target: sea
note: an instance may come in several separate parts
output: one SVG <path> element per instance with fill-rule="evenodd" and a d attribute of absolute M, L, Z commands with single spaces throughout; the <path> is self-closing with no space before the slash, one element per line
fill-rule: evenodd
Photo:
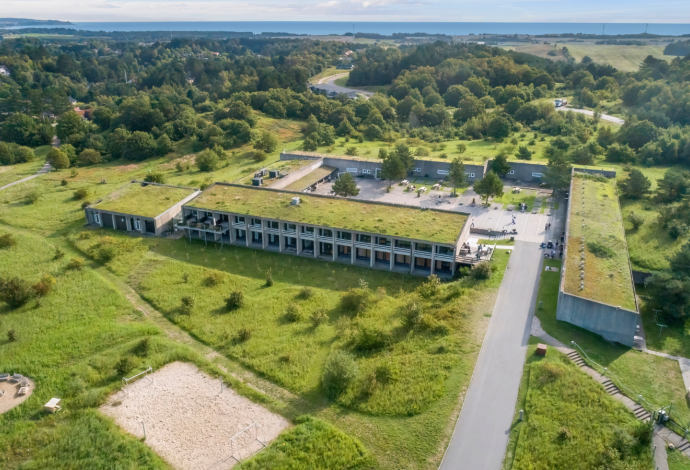
<path fill-rule="evenodd" d="M 645 33 L 674 36 L 690 35 L 690 24 L 618 23 L 557 23 L 455 22 L 324 22 L 308 21 L 282 22 L 250 21 L 234 21 L 214 22 L 76 22 L 72 25 L 64 26 L 30 26 L 42 28 L 69 28 L 81 30 L 110 32 L 115 31 L 125 32 L 132 31 L 216 31 L 266 33 L 283 33 L 315 35 L 344 34 L 348 32 L 375 33 L 386 35 L 397 33 L 420 33 L 453 35 L 486 34 L 526 34 L 533 35 L 578 33 L 616 35 Z"/>

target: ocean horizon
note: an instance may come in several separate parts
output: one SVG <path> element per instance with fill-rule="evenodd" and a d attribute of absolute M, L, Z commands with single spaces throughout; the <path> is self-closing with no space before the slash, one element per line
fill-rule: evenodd
<path fill-rule="evenodd" d="M 647 32 L 651 34 L 676 36 L 690 35 L 690 24 L 678 24 L 608 23 L 603 29 L 603 23 L 521 23 L 479 22 L 339 22 L 286 21 L 282 22 L 250 21 L 202 22 L 76 22 L 72 25 L 27 26 L 37 28 L 67 28 L 90 31 L 119 32 L 142 31 L 215 31 L 266 33 L 282 33 L 316 35 L 343 34 L 353 31 L 363 33 L 377 33 L 387 35 L 398 33 L 420 33 L 453 35 L 484 34 L 525 34 L 534 35 L 557 34 L 602 34 L 602 29 L 606 35 L 637 34 Z M 22 29 L 27 27 L 14 27 L 9 29 Z"/>

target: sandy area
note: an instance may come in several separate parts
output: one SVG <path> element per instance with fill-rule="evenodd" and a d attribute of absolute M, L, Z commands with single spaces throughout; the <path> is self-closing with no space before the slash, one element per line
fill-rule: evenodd
<path fill-rule="evenodd" d="M 0 398 L 0 414 L 2 414 L 17 406 L 27 399 L 33 392 L 35 385 L 29 378 L 29 391 L 24 395 L 17 395 L 20 388 L 19 383 L 12 383 L 8 381 L 0 381 L 0 390 L 4 390 L 5 393 Z"/>
<path fill-rule="evenodd" d="M 111 396 L 107 404 L 101 407 L 102 412 L 114 418 L 117 424 L 130 433 L 140 438 L 144 437 L 142 420 L 146 430 L 146 443 L 176 469 L 228 469 L 238 462 L 231 457 L 239 457 L 236 447 L 233 453 L 231 438 L 255 422 L 259 424 L 258 435 L 255 428 L 239 437 L 244 458 L 263 447 L 255 440 L 256 436 L 265 443 L 272 441 L 290 423 L 281 416 L 273 413 L 224 386 L 221 394 L 219 379 L 210 377 L 191 364 L 175 362 L 128 386 L 125 392 L 119 392 Z"/>

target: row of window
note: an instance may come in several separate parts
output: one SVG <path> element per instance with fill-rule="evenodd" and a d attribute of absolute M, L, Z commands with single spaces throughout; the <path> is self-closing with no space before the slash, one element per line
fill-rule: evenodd
<path fill-rule="evenodd" d="M 135 230 L 140 231 L 141 229 L 141 224 L 139 219 L 132 219 L 133 226 L 132 230 Z M 98 213 L 93 213 L 93 217 L 94 223 L 101 225 L 101 215 Z"/>

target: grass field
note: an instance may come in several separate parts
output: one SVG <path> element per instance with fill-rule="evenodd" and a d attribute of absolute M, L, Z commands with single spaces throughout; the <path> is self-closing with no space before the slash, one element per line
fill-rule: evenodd
<path fill-rule="evenodd" d="M 0 166 L 0 187 L 34 174 L 44 165 L 45 161 L 36 160 L 32 162 L 5 166 Z"/>
<path fill-rule="evenodd" d="M 95 209 L 137 215 L 144 217 L 156 217 L 169 209 L 173 206 L 194 193 L 194 188 L 186 188 L 169 186 L 149 185 L 144 185 L 137 183 L 131 183 L 110 194 L 100 202 L 93 205 Z"/>
<path fill-rule="evenodd" d="M 650 55 L 658 59 L 662 59 L 668 61 L 672 60 L 675 56 L 668 56 L 663 54 L 664 47 L 655 45 L 639 46 L 601 45 L 592 44 L 567 42 L 565 43 L 557 43 L 558 48 L 567 47 L 570 54 L 577 62 L 580 62 L 584 56 L 588 56 L 594 60 L 594 62 L 602 64 L 609 64 L 621 71 L 628 72 L 633 72 L 637 71 L 645 58 Z"/>
<path fill-rule="evenodd" d="M 638 421 L 622 404 L 606 394 L 603 388 L 556 350 L 549 349 L 545 357 L 535 355 L 536 345 L 531 344 L 528 349 L 526 362 L 520 387 L 516 409 L 525 409 L 522 423 L 517 418 L 512 431 L 504 468 L 513 470 L 549 468 L 587 469 L 604 468 L 649 469 L 652 459 L 650 445 L 652 429 Z"/>
<path fill-rule="evenodd" d="M 416 292 L 425 279 L 236 247 L 221 249 L 186 240 L 134 239 L 110 231 L 109 238 L 123 244 L 120 255 L 106 265 L 174 323 L 231 360 L 259 375 L 243 378 L 264 390 L 283 390 L 270 395 L 286 404 L 291 417 L 309 413 L 326 421 L 363 442 L 383 468 L 436 468 L 452 429 L 458 408 L 458 396 L 468 384 L 489 318 L 484 313 L 490 312 L 508 259 L 504 252 L 495 258 L 498 268 L 490 281 L 474 281 L 468 278 L 441 286 L 438 292 L 425 300 Z M 333 351 L 351 352 L 360 371 L 353 385 L 335 400 L 327 399 L 320 384 L 322 365 Z M 357 316 L 344 311 L 340 299 L 346 289 L 359 286 L 359 278 L 368 283 L 372 304 Z M 420 327 L 403 327 L 404 307 L 414 299 L 424 312 Z M 70 237 L 84 253 L 94 253 L 102 243 L 113 243 L 97 231 L 91 238 Z M 244 291 L 244 307 L 228 312 L 224 300 L 235 289 Z M 191 294 L 197 300 L 191 315 L 180 314 L 180 297 Z M 293 322 L 286 314 L 288 304 L 296 304 L 301 318 Z M 373 381 L 382 368 L 393 371 L 393 380 Z M 310 318 L 315 311 L 325 313 L 325 322 L 315 327 Z M 243 342 L 237 339 L 241 328 L 251 331 L 251 337 Z M 275 282 L 270 288 L 264 285 L 269 269 Z M 212 288 L 210 279 L 220 273 L 220 283 Z M 188 282 L 184 282 L 183 272 L 188 274 Z M 306 286 L 312 292 L 302 293 Z"/>
<path fill-rule="evenodd" d="M 623 380 L 624 384 L 658 408 L 672 404 L 675 417 L 679 423 L 687 423 L 690 419 L 690 409 L 685 401 L 684 386 L 678 362 L 644 353 L 618 344 L 604 341 L 600 336 L 565 322 L 556 320 L 556 312 L 561 264 L 561 260 L 544 260 L 545 266 L 557 266 L 560 272 L 546 271 L 542 272 L 537 300 L 537 306 L 542 301 L 542 307 L 534 312 L 541 322 L 541 326 L 547 333 L 566 344 L 574 341 L 582 347 L 590 358 L 607 368 Z M 648 335 L 651 339 L 654 330 L 650 329 Z M 650 348 L 655 349 L 651 343 Z"/>
<path fill-rule="evenodd" d="M 667 449 L 667 461 L 669 470 L 690 470 L 690 459 L 678 451 L 674 451 Z"/>

